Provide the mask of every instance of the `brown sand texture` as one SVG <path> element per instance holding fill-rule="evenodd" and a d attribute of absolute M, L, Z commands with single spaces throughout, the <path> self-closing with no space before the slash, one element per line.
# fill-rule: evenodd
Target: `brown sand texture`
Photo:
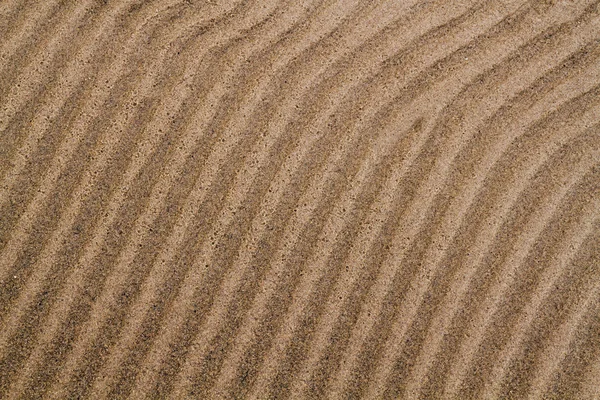
<path fill-rule="evenodd" d="M 0 2 L 0 399 L 600 399 L 600 3 L 594 0 L 4 0 Z"/>

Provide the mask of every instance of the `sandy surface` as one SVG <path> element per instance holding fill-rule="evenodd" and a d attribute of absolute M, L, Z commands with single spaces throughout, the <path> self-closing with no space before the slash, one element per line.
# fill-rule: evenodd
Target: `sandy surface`
<path fill-rule="evenodd" d="M 34 398 L 371 399 L 600 399 L 600 4 L 586 0 L 339 0 L 80 0 L 5 0 L 0 3 L 0 399 Z"/>

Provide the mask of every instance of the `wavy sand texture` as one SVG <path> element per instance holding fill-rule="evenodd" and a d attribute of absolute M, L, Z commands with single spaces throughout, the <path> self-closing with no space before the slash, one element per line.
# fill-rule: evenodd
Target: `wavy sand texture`
<path fill-rule="evenodd" d="M 375 0 L 6 0 L 0 3 L 0 398 L 399 399 L 600 399 L 600 3 L 592 0 Z"/>

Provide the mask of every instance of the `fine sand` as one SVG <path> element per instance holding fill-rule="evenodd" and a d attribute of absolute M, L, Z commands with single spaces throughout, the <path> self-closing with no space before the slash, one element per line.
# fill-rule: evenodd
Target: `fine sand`
<path fill-rule="evenodd" d="M 600 399 L 600 4 L 594 0 L 4 0 L 0 2 L 0 399 L 147 399 Z"/>

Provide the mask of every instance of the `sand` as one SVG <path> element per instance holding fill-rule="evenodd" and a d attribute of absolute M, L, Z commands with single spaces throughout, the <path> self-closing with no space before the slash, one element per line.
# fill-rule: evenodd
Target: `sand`
<path fill-rule="evenodd" d="M 600 399 L 600 4 L 586 0 L 383 0 L 379 1 L 191 0 L 4 0 L 0 8 L 0 398 L 185 399 Z"/>

